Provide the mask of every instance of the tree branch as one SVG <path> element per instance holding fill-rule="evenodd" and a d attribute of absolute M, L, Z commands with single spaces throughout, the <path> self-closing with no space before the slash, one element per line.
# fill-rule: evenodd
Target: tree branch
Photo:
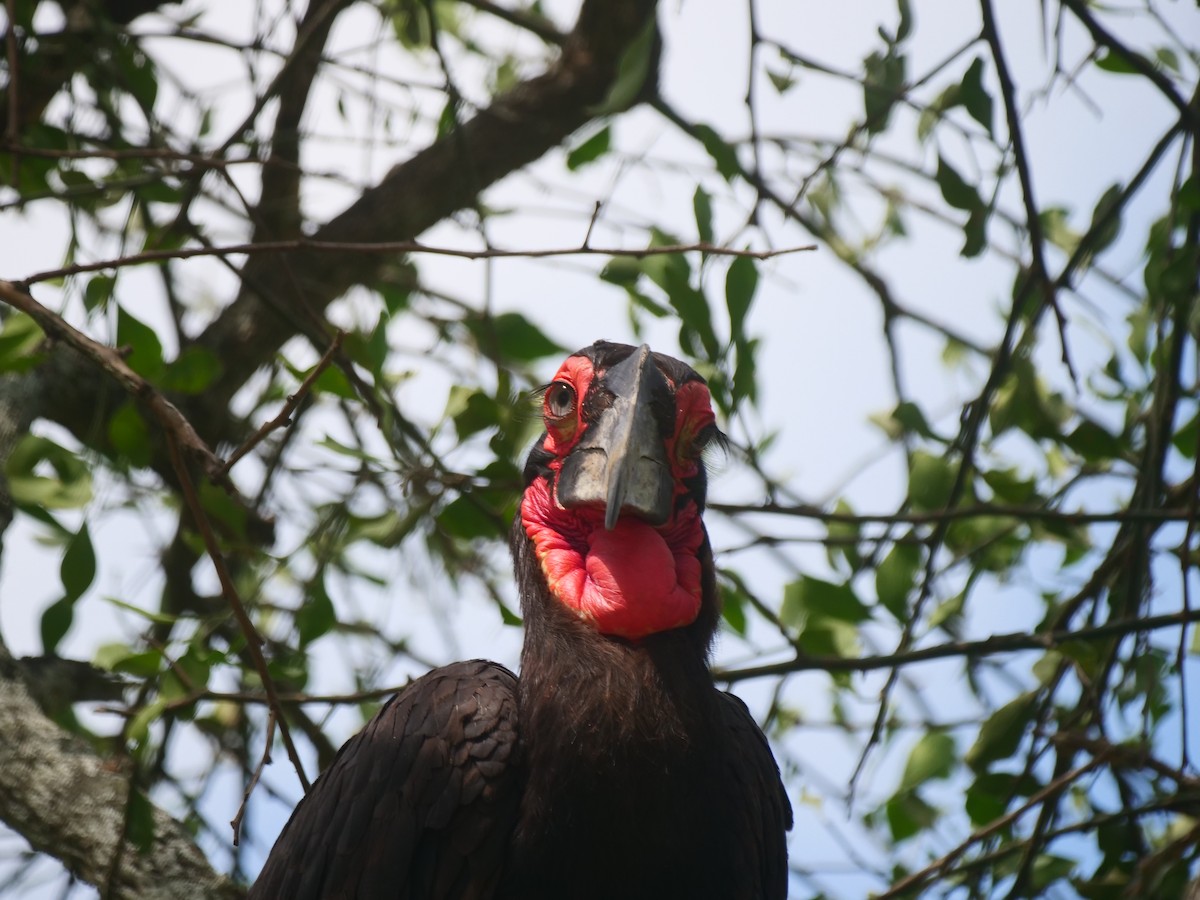
<path fill-rule="evenodd" d="M 590 119 L 614 80 L 621 54 L 654 14 L 654 0 L 587 0 L 558 60 L 544 73 L 503 94 L 472 119 L 390 171 L 377 186 L 364 192 L 351 206 L 313 233 L 317 242 L 363 244 L 412 239 L 453 212 L 472 205 L 481 190 L 540 157 Z M 296 307 L 316 314 L 352 286 L 371 281 L 386 259 L 365 259 L 354 253 L 329 253 L 315 259 L 312 253 L 292 252 L 283 257 L 251 258 L 242 271 L 243 287 L 239 296 L 196 341 L 225 360 L 225 370 L 204 399 L 209 405 L 222 404 L 296 331 Z"/>
<path fill-rule="evenodd" d="M 763 260 L 817 249 L 811 244 L 764 250 L 740 249 L 703 242 L 630 248 L 589 246 L 586 241 L 580 245 L 539 249 L 507 249 L 492 247 L 476 249 L 433 246 L 415 240 L 367 242 L 336 242 L 302 238 L 285 240 L 146 251 L 116 258 L 72 265 L 31 274 L 22 280 L 23 284 L 30 285 L 86 273 L 118 269 L 151 263 L 202 257 L 223 257 L 231 255 L 280 255 L 299 251 L 346 256 L 394 256 L 401 253 L 438 255 L 471 260 L 507 259 L 536 259 L 567 256 L 596 256 L 641 258 L 695 252 L 713 256 L 742 257 Z"/>
<path fill-rule="evenodd" d="M 1134 68 L 1138 73 L 1152 82 L 1169 102 L 1176 107 L 1184 123 L 1193 131 L 1200 130 L 1200 114 L 1190 106 L 1176 90 L 1165 74 L 1141 55 L 1131 50 L 1100 24 L 1087 8 L 1087 4 L 1081 0 L 1061 0 L 1062 6 L 1066 7 L 1085 27 L 1097 45 L 1110 51 Z"/>
<path fill-rule="evenodd" d="M 132 900 L 168 900 L 194 898 L 234 900 L 243 896 L 243 890 L 213 870 L 189 833 L 160 808 L 153 809 L 154 840 L 145 852 L 129 843 L 121 847 L 130 777 L 46 718 L 15 671 L 7 649 L 0 645 L 0 764 L 0 817 L 24 836 L 34 848 L 58 858 L 74 875 L 91 884 L 111 886 L 111 897 Z M 110 873 L 110 865 L 119 856 L 119 869 Z"/>
<path fill-rule="evenodd" d="M 714 679 L 727 683 L 761 677 L 795 673 L 803 671 L 848 672 L 862 672 L 888 668 L 894 670 L 916 663 L 955 657 L 972 658 L 1028 650 L 1050 650 L 1068 643 L 1104 640 L 1200 622 L 1200 610 L 1188 610 L 1155 616 L 1118 620 L 1090 628 L 1044 632 L 1020 632 L 1001 634 L 974 641 L 953 641 L 915 650 L 863 657 L 798 656 L 792 660 L 759 666 L 727 670 L 716 669 L 713 673 Z"/>

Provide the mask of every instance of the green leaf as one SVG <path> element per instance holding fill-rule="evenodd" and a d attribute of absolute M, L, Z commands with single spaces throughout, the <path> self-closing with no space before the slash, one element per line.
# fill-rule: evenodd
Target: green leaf
<path fill-rule="evenodd" d="M 745 256 L 736 257 L 728 269 L 725 286 L 726 301 L 731 323 L 731 339 L 736 343 L 744 337 L 745 320 L 755 294 L 758 282 L 758 274 L 756 262 L 753 258 Z"/>
<path fill-rule="evenodd" d="M 1032 882 L 1034 887 L 1040 890 L 1044 889 L 1053 883 L 1070 877 L 1078 864 L 1078 861 L 1047 854 L 1039 854 L 1034 861 L 1032 869 Z"/>
<path fill-rule="evenodd" d="M 1030 692 L 1021 695 L 995 711 L 982 725 L 974 743 L 963 758 L 976 773 L 985 770 L 991 762 L 1009 758 L 1015 753 L 1037 712 L 1037 694 Z"/>
<path fill-rule="evenodd" d="M 571 171 L 575 171 L 594 161 L 609 151 L 611 146 L 611 127 L 606 125 L 569 151 L 566 158 L 567 168 Z"/>
<path fill-rule="evenodd" d="M 911 468 L 909 480 L 909 498 L 916 511 L 933 511 L 947 508 L 956 478 L 955 466 L 944 456 L 936 456 L 924 450 L 915 450 L 912 456 Z"/>
<path fill-rule="evenodd" d="M 310 581 L 309 589 L 294 618 L 300 641 L 300 646 L 305 647 L 329 632 L 336 623 L 336 611 L 325 587 L 323 574 Z"/>
<path fill-rule="evenodd" d="M 1009 504 L 1023 504 L 1032 500 L 1036 495 L 1036 483 L 1031 480 L 1023 479 L 1015 468 L 993 469 L 985 470 L 980 473 L 984 481 L 992 490 L 997 500 Z"/>
<path fill-rule="evenodd" d="M 987 227 L 991 212 L 990 208 L 980 207 L 972 211 L 963 227 L 964 237 L 964 244 L 960 251 L 960 255 L 967 259 L 978 257 L 987 247 Z"/>
<path fill-rule="evenodd" d="M 741 171 L 740 165 L 735 148 L 731 145 L 711 126 L 702 123 L 694 125 L 694 132 L 715 164 L 718 171 L 727 182 L 731 182 Z"/>
<path fill-rule="evenodd" d="M 898 0 L 897 4 L 898 8 L 899 18 L 895 39 L 896 43 L 902 42 L 908 38 L 912 31 L 914 20 L 909 0 Z"/>
<path fill-rule="evenodd" d="M 162 668 L 163 658 L 161 651 L 154 649 L 142 651 L 136 651 L 127 645 L 119 643 L 104 644 L 97 650 L 93 660 L 97 667 L 109 671 L 127 674 L 140 678 L 149 678 L 158 674 Z"/>
<path fill-rule="evenodd" d="M 1045 238 L 1052 244 L 1068 253 L 1073 253 L 1079 243 L 1080 235 L 1069 226 L 1069 211 L 1062 207 L 1049 207 L 1042 209 L 1039 215 L 1040 224 Z"/>
<path fill-rule="evenodd" d="M 1180 75 L 1182 71 L 1179 56 L 1171 47 L 1161 46 L 1155 49 L 1155 60 L 1176 75 Z"/>
<path fill-rule="evenodd" d="M 918 545 L 910 543 L 897 543 L 876 569 L 876 590 L 879 601 L 899 622 L 906 622 L 908 618 L 908 596 L 913 590 L 917 574 L 921 565 L 921 551 Z"/>
<path fill-rule="evenodd" d="M 222 659 L 223 655 L 219 653 L 211 653 L 201 646 L 193 643 L 188 648 L 163 675 L 160 684 L 159 696 L 168 703 L 188 699 L 194 699 L 194 692 L 207 689 L 213 661 Z M 178 710 L 184 718 L 191 718 L 194 711 L 194 705 Z"/>
<path fill-rule="evenodd" d="M 944 624 L 956 620 L 961 616 L 968 591 L 963 590 L 937 605 L 930 615 L 928 625 L 930 629 L 938 628 Z"/>
<path fill-rule="evenodd" d="M 152 457 L 149 428 L 132 400 L 126 400 L 114 413 L 108 422 L 108 436 L 114 450 L 128 461 L 130 465 L 137 467 L 145 467 L 150 464 Z"/>
<path fill-rule="evenodd" d="M 978 775 L 973 783 L 967 788 L 964 805 L 973 825 L 980 826 L 988 824 L 1005 814 L 1009 804 L 1013 798 L 1029 796 L 1041 787 L 1034 779 L 1003 772 L 991 772 Z"/>
<path fill-rule="evenodd" d="M 873 52 L 864 61 L 865 78 L 863 82 L 865 126 L 869 134 L 876 134 L 886 130 L 892 110 L 899 99 L 904 87 L 907 66 L 905 56 L 894 53 L 894 48 L 889 48 L 887 53 Z"/>
<path fill-rule="evenodd" d="M 922 143 L 926 142 L 943 116 L 945 112 L 961 104 L 961 85 L 953 84 L 948 86 L 931 102 L 922 109 L 918 118 L 917 133 L 918 140 Z"/>
<path fill-rule="evenodd" d="M 48 655 L 55 655 L 59 644 L 70 628 L 73 622 L 73 611 L 76 598 L 63 597 L 46 608 L 41 617 L 40 626 L 43 654 Z"/>
<path fill-rule="evenodd" d="M 204 511 L 215 524 L 221 526 L 225 531 L 239 539 L 244 539 L 246 535 L 247 509 L 241 505 L 222 488 L 206 481 L 198 485 L 199 500 Z"/>
<path fill-rule="evenodd" d="M 1200 411 L 1190 419 L 1191 420 L 1180 428 L 1172 438 L 1172 442 L 1177 451 L 1187 459 L 1191 460 L 1196 458 L 1198 446 L 1200 442 Z"/>
<path fill-rule="evenodd" d="M 760 342 L 756 339 L 742 340 L 736 344 L 736 362 L 732 379 L 730 397 L 732 405 L 736 407 L 743 400 L 748 400 L 752 403 L 757 402 L 757 380 L 756 359 Z M 714 383 L 710 378 L 710 386 Z"/>
<path fill-rule="evenodd" d="M 136 45 L 124 42 L 119 42 L 108 45 L 113 49 L 112 58 L 119 72 L 121 86 L 134 97 L 143 110 L 152 110 L 157 96 L 158 86 L 157 77 L 153 63 Z"/>
<path fill-rule="evenodd" d="M 720 354 L 707 297 L 691 285 L 691 268 L 686 258 L 680 254 L 658 254 L 644 258 L 642 262 L 643 271 L 667 296 L 668 301 L 679 317 L 681 324 L 680 340 L 686 351 L 694 348 L 695 338 L 699 338 L 704 354 L 715 361 Z M 655 230 L 651 246 L 668 246 L 678 242 L 671 236 Z"/>
<path fill-rule="evenodd" d="M 606 263 L 600 274 L 601 279 L 611 284 L 631 290 L 635 287 L 643 272 L 643 268 L 639 261 L 629 257 L 614 257 Z"/>
<path fill-rule="evenodd" d="M 28 434 L 20 438 L 10 455 L 5 466 L 10 495 L 15 503 L 29 511 L 37 506 L 44 510 L 77 508 L 85 505 L 92 499 L 91 474 L 87 465 L 71 452 L 46 438 Z M 35 470 L 41 462 L 48 462 L 55 472 L 54 476 L 38 474 Z"/>
<path fill-rule="evenodd" d="M 498 516 L 487 510 L 479 498 L 462 495 L 449 503 L 437 516 L 437 525 L 444 531 L 453 537 L 465 540 L 471 540 L 483 538 L 496 538 L 502 536 L 503 528 L 497 520 Z"/>
<path fill-rule="evenodd" d="M 889 439 L 895 441 L 900 439 L 905 434 L 915 434 L 930 440 L 943 441 L 943 439 L 933 431 L 919 406 L 910 401 L 904 401 L 889 413 L 878 413 L 870 415 L 869 420 L 882 429 Z"/>
<path fill-rule="evenodd" d="M 1200 212 L 1200 180 L 1195 176 L 1190 176 L 1180 185 L 1177 195 L 1177 201 L 1181 210 L 1190 213 Z"/>
<path fill-rule="evenodd" d="M 115 284 L 115 278 L 107 275 L 97 275 L 89 280 L 84 291 L 84 305 L 89 312 L 106 307 L 112 295 Z"/>
<path fill-rule="evenodd" d="M 1063 440 L 1065 444 L 1089 462 L 1095 462 L 1120 459 L 1124 446 L 1120 439 L 1106 430 L 1096 422 L 1085 419 Z"/>
<path fill-rule="evenodd" d="M 1100 69 L 1114 74 L 1131 75 L 1141 75 L 1139 69 L 1122 54 L 1111 51 L 1107 51 L 1096 59 L 1095 64 Z M 1147 60 L 1147 66 L 1151 66 Z"/>
<path fill-rule="evenodd" d="M 589 116 L 593 118 L 624 111 L 636 102 L 651 73 L 652 66 L 655 62 L 657 25 L 656 16 L 650 15 L 644 25 L 623 52 L 618 63 L 616 75 L 603 102 L 587 110 Z"/>
<path fill-rule="evenodd" d="M 894 841 L 901 842 L 931 827 L 937 821 L 938 811 L 915 793 L 905 792 L 892 797 L 886 804 L 886 814 L 889 827 Z"/>
<path fill-rule="evenodd" d="M 73 536 L 67 545 L 60 565 L 60 577 L 66 593 L 65 599 L 73 603 L 88 589 L 93 582 L 96 570 L 96 558 L 86 523 L 84 523 L 77 534 Z"/>
<path fill-rule="evenodd" d="M 126 735 L 131 742 L 140 745 L 144 743 L 149 733 L 150 725 L 161 716 L 165 708 L 165 701 L 159 696 L 151 703 L 143 707 L 133 716 L 126 730 Z"/>
<path fill-rule="evenodd" d="M 500 426 L 503 420 L 501 407 L 497 400 L 482 390 L 473 390 L 457 385 L 452 388 L 448 409 L 452 405 L 456 408 L 452 416 L 457 435 L 461 440 L 486 429 Z"/>
<path fill-rule="evenodd" d="M 1095 237 L 1091 240 L 1090 248 L 1093 255 L 1097 255 L 1113 243 L 1119 234 L 1121 227 L 1121 201 L 1123 192 L 1120 184 L 1114 184 L 1104 191 L 1094 208 L 1089 233 L 1095 231 Z"/>
<path fill-rule="evenodd" d="M 162 345 L 153 329 L 130 314 L 122 307 L 118 307 L 117 330 L 117 344 L 129 352 L 125 360 L 133 370 L 148 380 L 157 382 L 164 370 L 163 353 Z"/>
<path fill-rule="evenodd" d="M 436 136 L 440 140 L 454 133 L 459 124 L 458 112 L 459 102 L 455 97 L 449 96 L 444 104 L 437 123 Z"/>
<path fill-rule="evenodd" d="M 845 560 L 852 570 L 856 571 L 863 565 L 863 559 L 858 547 L 858 542 L 861 536 L 861 529 L 858 524 L 846 521 L 830 521 L 826 527 L 827 535 L 831 539 L 827 544 L 831 564 L 835 565 L 838 556 Z M 854 515 L 853 507 L 843 499 L 839 499 L 833 511 L 843 515 Z"/>
<path fill-rule="evenodd" d="M 34 319 L 22 312 L 10 310 L 0 326 L 0 372 L 24 372 L 37 364 L 39 357 L 36 351 L 43 345 L 44 335 Z"/>
<path fill-rule="evenodd" d="M 726 623 L 736 633 L 742 636 L 746 635 L 747 624 L 745 610 L 745 594 L 736 586 L 723 580 L 719 586 L 722 605 L 721 607 L 722 617 Z"/>
<path fill-rule="evenodd" d="M 313 392 L 326 394 L 343 399 L 352 400 L 356 399 L 357 393 L 344 371 L 338 365 L 331 365 L 324 369 L 315 380 L 312 385 Z M 294 369 L 292 373 L 301 379 L 304 374 Z"/>
<path fill-rule="evenodd" d="M 146 619 L 151 622 L 159 624 L 173 624 L 178 621 L 178 617 L 172 615 L 146 610 L 114 597 L 104 597 L 106 601 L 122 609 L 126 610 Z"/>
<path fill-rule="evenodd" d="M 815 619 L 825 619 L 856 624 L 866 621 L 871 618 L 870 610 L 857 597 L 849 584 L 835 584 L 810 576 L 805 575 L 785 586 L 781 617 L 786 624 L 799 625 Z"/>
<path fill-rule="evenodd" d="M 957 761 L 956 746 L 953 738 L 945 732 L 933 731 L 923 736 L 913 748 L 909 755 L 898 791 L 910 791 L 931 780 L 948 778 L 954 770 Z"/>
<path fill-rule="evenodd" d="M 202 393 L 219 377 L 223 368 L 219 358 L 211 351 L 201 346 L 194 345 L 184 348 L 177 358 L 167 365 L 161 381 L 161 387 L 166 390 L 184 394 L 194 395 Z"/>
<path fill-rule="evenodd" d="M 693 195 L 693 207 L 699 240 L 704 243 L 714 243 L 712 198 L 710 194 L 698 185 Z"/>
<path fill-rule="evenodd" d="M 418 50 L 428 47 L 431 41 L 432 25 L 429 19 L 429 8 L 419 0 L 399 0 L 389 8 L 393 31 L 399 43 L 407 50 Z"/>
<path fill-rule="evenodd" d="M 471 318 L 467 323 L 480 346 L 486 348 L 493 347 L 506 357 L 518 361 L 531 361 L 565 352 L 563 348 L 548 337 L 522 314 L 517 312 L 509 312 L 490 317 Z"/>
<path fill-rule="evenodd" d="M 985 128 L 989 135 L 993 134 L 994 104 L 991 96 L 983 85 L 984 62 L 982 58 L 976 58 L 968 68 L 962 81 L 959 97 L 968 114 Z"/>
<path fill-rule="evenodd" d="M 983 204 L 975 188 L 964 179 L 954 167 L 950 164 L 939 154 L 937 172 L 935 178 L 944 199 L 951 207 L 970 212 L 983 208 Z"/>
<path fill-rule="evenodd" d="M 126 835 L 135 848 L 141 853 L 146 853 L 153 847 L 155 837 L 154 806 L 142 791 L 136 787 L 131 790 L 129 798 L 127 812 L 127 826 Z"/>
<path fill-rule="evenodd" d="M 781 95 L 785 94 L 789 90 L 797 83 L 792 71 L 786 72 L 778 72 L 767 68 L 766 74 L 777 92 Z"/>

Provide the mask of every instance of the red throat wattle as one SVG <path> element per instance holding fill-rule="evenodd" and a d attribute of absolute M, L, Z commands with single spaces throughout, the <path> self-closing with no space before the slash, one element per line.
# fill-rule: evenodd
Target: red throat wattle
<path fill-rule="evenodd" d="M 623 517 L 611 531 L 605 529 L 602 510 L 571 511 L 559 508 L 551 495 L 549 482 L 540 478 L 527 489 L 521 508 L 522 520 L 552 594 L 604 634 L 633 639 L 687 625 L 696 620 L 701 604 L 701 566 L 697 554 L 703 541 L 703 526 L 694 505 L 689 505 L 671 522 L 659 529 L 635 518 Z"/>

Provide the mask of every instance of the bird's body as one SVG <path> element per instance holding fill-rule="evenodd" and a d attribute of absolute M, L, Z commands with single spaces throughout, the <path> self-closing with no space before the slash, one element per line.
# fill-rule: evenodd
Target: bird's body
<path fill-rule="evenodd" d="M 437 900 L 696 900 L 781 900 L 787 893 L 785 833 L 792 815 L 766 740 L 740 701 L 714 688 L 706 659 L 719 614 L 711 552 L 700 520 L 705 494 L 699 451 L 714 429 L 707 389 L 691 369 L 672 359 L 622 345 L 598 343 L 569 358 L 545 394 L 547 432 L 526 463 L 526 490 L 511 542 L 527 631 L 519 679 L 495 663 L 476 661 L 439 667 L 396 696 L 342 751 L 296 810 L 253 889 L 251 897 Z"/>

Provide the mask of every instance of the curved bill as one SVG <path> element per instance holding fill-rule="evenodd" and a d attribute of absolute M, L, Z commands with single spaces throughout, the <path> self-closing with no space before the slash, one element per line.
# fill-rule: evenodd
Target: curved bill
<path fill-rule="evenodd" d="M 612 404 L 590 423 L 585 435 L 564 461 L 557 483 L 557 500 L 565 508 L 602 504 L 605 509 L 605 527 L 611 531 L 622 514 L 632 514 L 654 525 L 664 524 L 669 519 L 674 494 L 671 473 L 663 442 L 663 431 L 654 414 L 654 409 L 672 409 L 673 401 L 670 385 L 654 363 L 649 347 L 643 343 L 634 353 L 604 374 L 602 384 L 614 397 Z"/>

